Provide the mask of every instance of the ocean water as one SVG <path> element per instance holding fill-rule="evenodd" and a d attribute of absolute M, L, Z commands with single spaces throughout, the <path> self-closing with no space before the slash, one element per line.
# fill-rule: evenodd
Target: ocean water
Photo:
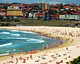
<path fill-rule="evenodd" d="M 2 55 L 12 53 L 22 52 L 29 51 L 32 49 L 42 49 L 42 47 L 47 46 L 49 42 L 50 45 L 58 43 L 61 43 L 59 42 L 64 40 L 50 38 L 46 37 L 42 37 L 44 36 L 42 34 L 38 34 L 33 32 L 25 31 L 12 30 L 8 30 L 0 29 L 0 55 Z M 22 49 L 22 51 L 19 50 Z"/>

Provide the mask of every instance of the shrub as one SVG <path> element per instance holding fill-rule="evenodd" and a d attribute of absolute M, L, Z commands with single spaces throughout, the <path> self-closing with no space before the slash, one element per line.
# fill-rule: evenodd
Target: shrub
<path fill-rule="evenodd" d="M 20 20 L 16 19 L 15 18 L 15 22 L 20 22 Z"/>
<path fill-rule="evenodd" d="M 80 64 L 80 56 L 77 58 L 75 58 L 72 62 L 71 60 L 71 64 Z M 69 62 L 66 62 L 66 64 L 69 64 Z"/>
<path fill-rule="evenodd" d="M 5 22 L 5 20 L 3 19 L 0 21 Z"/>

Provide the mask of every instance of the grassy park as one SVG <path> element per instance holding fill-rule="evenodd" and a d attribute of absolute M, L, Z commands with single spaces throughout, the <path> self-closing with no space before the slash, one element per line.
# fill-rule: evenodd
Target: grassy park
<path fill-rule="evenodd" d="M 68 25 L 73 23 L 73 21 L 69 21 L 61 20 L 49 20 L 37 19 L 39 20 L 35 19 L 30 19 L 22 18 L 18 18 L 18 20 L 21 20 L 16 22 L 14 21 L 6 22 L 0 21 L 0 26 L 5 26 L 18 25 L 22 25 L 27 26 L 25 25 L 30 26 L 68 26 Z"/>

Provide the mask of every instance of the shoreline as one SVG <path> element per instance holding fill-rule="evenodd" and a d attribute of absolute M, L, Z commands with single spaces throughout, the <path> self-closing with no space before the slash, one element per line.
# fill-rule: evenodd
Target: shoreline
<path fill-rule="evenodd" d="M 56 44 L 50 45 L 47 48 L 44 49 L 39 49 L 39 50 L 37 50 L 37 52 L 41 52 L 46 50 L 53 49 L 56 47 L 60 46 L 59 46 L 64 44 L 64 42 L 61 45 L 60 42 Z M 25 53 L 25 51 L 24 52 L 9 53 L 10 54 L 2 55 L 2 56 L 0 56 L 0 57 L 11 56 L 11 55 L 16 55 L 16 54 Z M 46 35 L 46 33 L 43 34 L 43 33 L 40 33 L 40 32 L 29 31 L 29 32 L 33 32 L 38 34 L 46 35 L 46 36 L 43 36 L 43 37 L 53 38 L 52 36 L 48 36 L 48 35 Z M 60 39 L 60 40 L 64 40 L 65 41 L 65 40 L 58 37 L 57 38 L 56 37 L 54 39 Z M 5 29 L 5 30 L 12 30 L 12 29 Z M 24 31 L 24 30 L 18 30 L 18 31 Z M 31 52 L 31 51 L 28 51 L 28 52 Z M 1 29 L 1 28 L 0 28 Z M 14 29 L 15 30 L 15 29 Z M 17 29 L 16 30 L 17 30 Z M 27 30 L 28 31 L 28 30 Z M 66 42 L 65 42 L 66 43 Z M 34 52 L 34 51 L 33 52 Z"/>
<path fill-rule="evenodd" d="M 55 50 L 61 48 L 73 46 L 78 45 L 75 43 L 73 43 L 78 41 L 75 40 L 75 38 L 80 38 L 80 37 L 72 37 L 68 36 L 64 37 L 65 36 L 55 35 L 51 34 L 51 35 L 48 33 L 44 32 L 40 32 L 36 30 L 32 31 L 34 30 L 28 30 L 20 29 L 22 30 L 13 28 L 12 29 L 10 28 L 5 27 L 7 28 L 2 28 L 2 29 L 15 30 L 24 31 L 28 31 L 37 33 L 42 34 L 47 34 L 48 37 L 63 37 L 61 39 L 65 40 L 69 38 L 69 40 L 65 43 L 62 44 L 57 47 L 46 49 L 45 49 L 37 52 L 40 52 L 38 53 L 50 50 Z M 10 55 L 0 57 L 1 58 L 3 59 L 0 61 L 7 60 L 3 58 L 10 57 L 12 55 L 16 56 L 21 54 L 19 53 L 13 53 L 9 54 Z M 72 43 L 71 42 L 72 39 L 75 41 Z M 24 52 L 21 53 L 24 54 Z M 1 30 L 1 26 L 0 28 Z M 80 43 L 78 43 L 78 44 L 79 44 Z"/>

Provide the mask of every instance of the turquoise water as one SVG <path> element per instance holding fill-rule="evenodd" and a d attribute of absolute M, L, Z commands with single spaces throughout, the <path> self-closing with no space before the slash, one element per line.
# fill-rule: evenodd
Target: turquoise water
<path fill-rule="evenodd" d="M 61 43 L 59 42 L 63 40 L 50 38 L 46 37 L 43 37 L 42 34 L 38 34 L 33 32 L 24 31 L 12 30 L 4 30 L 0 29 L 0 54 L 13 53 L 21 52 L 20 51 L 21 48 L 23 53 L 25 51 L 30 51 L 32 49 L 41 49 L 43 47 L 48 45 L 48 42 L 50 45 L 58 43 Z"/>

